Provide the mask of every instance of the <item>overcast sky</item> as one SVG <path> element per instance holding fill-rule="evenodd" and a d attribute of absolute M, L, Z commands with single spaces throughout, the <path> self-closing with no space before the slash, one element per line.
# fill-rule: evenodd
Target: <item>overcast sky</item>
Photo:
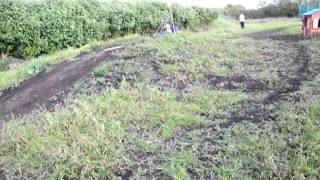
<path fill-rule="evenodd" d="M 190 5 L 198 5 L 206 7 L 217 8 L 222 8 L 226 6 L 228 4 L 235 4 L 235 5 L 239 4 L 244 6 L 248 9 L 252 9 L 257 8 L 260 1 L 261 0 L 163 0 L 166 1 L 173 1 L 177 3 L 185 4 Z M 263 0 L 267 2 L 272 2 L 272 0 Z"/>

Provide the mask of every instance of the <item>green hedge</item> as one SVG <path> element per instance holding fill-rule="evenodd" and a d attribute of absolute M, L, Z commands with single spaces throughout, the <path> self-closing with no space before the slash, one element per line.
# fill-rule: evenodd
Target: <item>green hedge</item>
<path fill-rule="evenodd" d="M 125 2 L 93 0 L 0 0 L 0 53 L 13 55 L 13 56 L 26 58 L 52 52 L 69 47 L 78 47 L 94 40 L 104 40 L 112 37 L 124 35 L 128 33 L 148 33 L 154 31 L 159 25 L 161 20 L 170 18 L 166 4 L 151 1 L 133 3 Z M 188 27 L 193 28 L 203 24 L 207 24 L 218 17 L 217 12 L 210 9 L 191 7 L 182 7 L 175 4 L 173 9 L 175 18 L 179 24 L 186 28 Z"/>

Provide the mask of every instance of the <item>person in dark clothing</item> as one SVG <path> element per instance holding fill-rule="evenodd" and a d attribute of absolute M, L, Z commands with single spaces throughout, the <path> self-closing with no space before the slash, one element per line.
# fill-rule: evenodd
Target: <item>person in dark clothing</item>
<path fill-rule="evenodd" d="M 175 21 L 174 21 L 172 26 L 171 27 L 173 33 L 179 32 L 179 26 L 177 22 Z"/>

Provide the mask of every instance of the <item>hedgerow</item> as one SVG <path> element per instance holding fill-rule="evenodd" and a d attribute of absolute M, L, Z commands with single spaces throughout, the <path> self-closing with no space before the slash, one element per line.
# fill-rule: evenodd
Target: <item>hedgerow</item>
<path fill-rule="evenodd" d="M 166 20 L 170 18 L 168 6 L 163 3 L 150 1 L 130 3 L 130 2 L 107 1 L 95 0 L 0 0 L 0 53 L 26 58 L 46 53 L 51 53 L 69 47 L 78 47 L 94 40 L 105 40 L 113 37 L 120 36 L 130 33 L 149 33 L 157 29 L 162 20 Z M 182 7 L 174 4 L 173 12 L 175 18 L 179 24 L 186 28 L 193 28 L 200 25 L 207 24 L 219 16 L 214 10 L 202 8 L 190 7 Z"/>

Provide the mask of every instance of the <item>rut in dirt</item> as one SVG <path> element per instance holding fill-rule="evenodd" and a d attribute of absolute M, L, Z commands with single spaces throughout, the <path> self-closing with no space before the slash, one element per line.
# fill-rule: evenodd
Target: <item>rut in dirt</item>
<path fill-rule="evenodd" d="M 261 35 L 257 34 L 252 38 L 257 38 L 262 39 L 266 38 L 281 43 L 287 43 L 293 46 L 293 52 L 282 61 L 285 64 L 290 61 L 289 66 L 293 66 L 290 70 L 284 71 L 278 83 L 285 83 L 289 85 L 285 86 L 276 86 L 270 87 L 257 79 L 241 76 L 218 76 L 214 75 L 207 77 L 209 86 L 214 89 L 233 91 L 242 91 L 246 93 L 250 96 L 253 93 L 265 93 L 266 95 L 256 99 L 252 98 L 244 102 L 238 107 L 229 111 L 229 115 L 221 117 L 222 122 L 218 122 L 220 117 L 212 117 L 212 121 L 207 124 L 197 125 L 192 125 L 184 128 L 170 138 L 163 141 L 161 145 L 161 151 L 164 154 L 173 150 L 179 151 L 183 150 L 186 151 L 199 152 L 196 157 L 200 161 L 205 165 L 220 163 L 213 157 L 221 151 L 220 145 L 224 140 L 223 130 L 234 125 L 245 121 L 253 123 L 258 123 L 266 121 L 277 121 L 278 117 L 276 111 L 280 102 L 291 101 L 294 96 L 295 92 L 299 91 L 304 82 L 313 80 L 319 72 L 311 71 L 311 57 L 308 48 L 301 44 L 298 36 L 291 39 L 287 36 L 278 35 L 279 31 L 272 31 L 262 32 Z M 158 177 L 166 178 L 166 174 L 159 169 L 161 169 L 157 154 L 150 154 L 138 152 L 130 152 L 126 152 L 137 161 L 141 161 L 131 168 L 135 171 L 142 169 L 147 170 L 146 175 L 151 177 L 150 179 Z M 194 142 L 189 135 L 192 132 L 200 133 L 199 147 L 195 150 L 193 147 Z M 190 168 L 188 170 L 191 179 L 200 179 L 200 177 L 194 169 Z M 212 176 L 208 172 L 206 179 L 212 179 Z M 271 105 L 274 111 L 271 111 L 266 107 Z M 279 64 L 275 60 L 275 65 L 282 66 Z M 303 100 L 298 98 L 297 102 Z M 288 48 L 287 51 L 292 50 Z"/>
<path fill-rule="evenodd" d="M 258 40 L 262 40 L 266 39 L 276 41 L 283 45 L 288 44 L 293 45 L 294 49 L 292 56 L 287 57 L 289 63 L 289 58 L 293 59 L 292 63 L 288 66 L 296 67 L 288 73 L 281 73 L 279 82 L 288 84 L 286 87 L 276 86 L 272 88 L 265 88 L 268 86 L 258 83 L 251 83 L 254 82 L 259 82 L 248 79 L 243 81 L 252 85 L 258 88 L 251 88 L 250 86 L 246 86 L 244 89 L 245 92 L 250 93 L 253 89 L 266 94 L 263 98 L 259 99 L 250 100 L 242 103 L 240 107 L 230 113 L 229 121 L 225 123 L 220 124 L 221 128 L 226 128 L 236 123 L 244 121 L 250 121 L 254 123 L 265 121 L 274 121 L 278 119 L 277 115 L 271 110 L 265 107 L 272 105 L 274 110 L 278 109 L 276 104 L 289 99 L 293 99 L 297 102 L 301 101 L 301 97 L 291 95 L 300 90 L 300 87 L 304 81 L 309 81 L 313 80 L 317 75 L 311 71 L 309 67 L 310 65 L 311 57 L 308 51 L 308 48 L 298 42 L 303 39 L 298 35 L 282 35 L 281 33 L 284 29 L 265 31 L 248 35 L 248 37 Z"/>
<path fill-rule="evenodd" d="M 102 63 L 112 58 L 112 52 L 116 50 L 105 51 L 106 47 L 101 47 L 89 52 L 81 53 L 81 54 L 70 60 L 54 66 L 51 70 L 42 72 L 19 84 L 19 86 L 15 88 L 11 88 L 4 90 L 0 98 L 0 121 L 5 120 L 8 116 L 13 115 L 20 115 L 27 114 L 37 108 L 43 107 L 47 109 L 53 107 L 57 102 L 57 95 L 66 91 L 70 87 L 77 81 L 91 73 L 94 69 Z"/>
<path fill-rule="evenodd" d="M 308 48 L 299 43 L 300 39 L 299 35 L 281 35 L 282 28 L 279 30 L 266 31 L 248 35 L 251 38 L 261 40 L 268 39 L 280 44 L 284 43 L 294 47 L 293 52 L 288 57 L 281 53 L 277 58 L 286 57 L 280 62 L 286 64 L 290 62 L 289 66 L 293 66 L 289 70 L 281 72 L 282 74 L 278 83 L 284 83 L 288 86 L 277 86 L 278 84 L 271 86 L 262 80 L 242 75 L 236 76 L 226 76 L 210 75 L 206 77 L 206 82 L 210 88 L 215 89 L 229 91 L 240 91 L 244 92 L 250 96 L 253 94 L 264 94 L 259 98 L 251 98 L 243 102 L 238 106 L 230 110 L 228 115 L 225 116 L 209 117 L 207 112 L 203 112 L 202 116 L 207 116 L 212 121 L 207 124 L 186 126 L 170 138 L 161 142 L 161 151 L 163 156 L 168 155 L 172 150 L 181 151 L 194 151 L 199 152 L 198 160 L 206 164 L 211 164 L 217 162 L 212 157 L 221 151 L 218 144 L 224 140 L 223 130 L 234 125 L 245 121 L 254 123 L 258 123 L 266 121 L 278 121 L 277 109 L 279 103 L 286 101 L 294 96 L 295 92 L 299 91 L 304 81 L 308 81 L 314 79 L 315 75 L 310 69 L 310 65 L 311 59 Z M 169 178 L 161 169 L 160 164 L 163 164 L 163 160 L 156 154 L 128 149 L 126 152 L 135 163 L 131 168 L 130 172 L 134 171 L 144 170 L 143 174 L 151 179 L 160 177 L 164 179 Z M 200 144 L 197 150 L 193 149 L 193 144 L 195 143 L 189 135 L 192 132 L 200 133 Z M 200 179 L 195 170 L 191 168 L 187 170 L 192 179 Z M 284 64 L 280 64 L 274 59 L 274 66 L 281 66 Z M 285 47 L 287 52 L 293 49 Z M 267 107 L 272 105 L 272 111 Z M 209 173 L 207 179 L 212 179 Z M 182 89 L 176 87 L 177 92 Z M 302 100 L 298 98 L 297 101 Z"/>

